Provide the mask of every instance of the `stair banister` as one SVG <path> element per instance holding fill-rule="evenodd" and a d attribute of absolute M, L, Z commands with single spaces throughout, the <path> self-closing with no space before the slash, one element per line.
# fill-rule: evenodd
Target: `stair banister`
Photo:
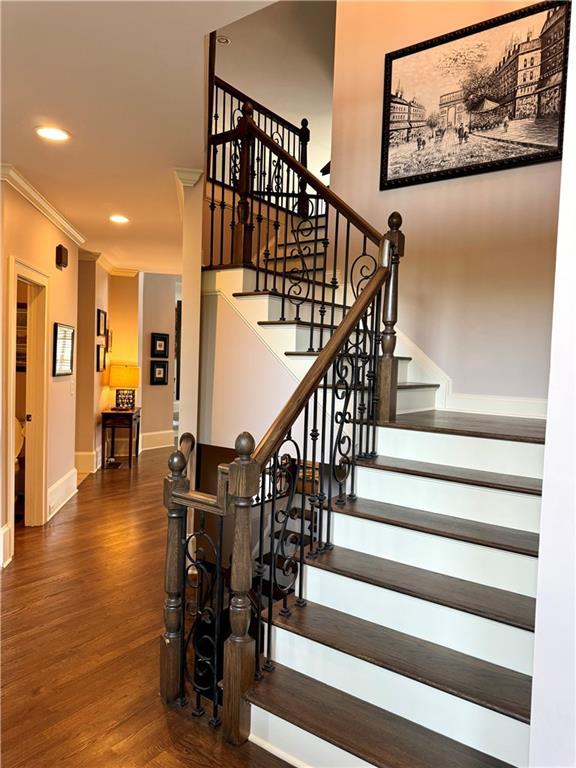
<path fill-rule="evenodd" d="M 399 213 L 395 212 L 390 215 L 388 222 L 390 229 L 385 236 L 391 247 L 390 275 L 384 294 L 382 348 L 383 356 L 380 363 L 380 386 L 378 406 L 378 423 L 383 424 L 396 420 L 398 374 L 398 358 L 394 356 L 396 344 L 396 332 L 395 328 L 398 317 L 398 276 L 400 260 L 404 253 L 404 235 L 400 230 L 402 223 L 402 218 Z"/>
<path fill-rule="evenodd" d="M 368 307 L 385 283 L 389 273 L 389 241 L 383 239 L 381 252 L 382 264 L 376 271 L 344 319 L 339 325 L 321 352 L 284 407 L 263 437 L 253 453 L 253 457 L 260 466 L 265 466 L 279 446 L 284 436 L 297 419 L 306 403 L 334 361 L 335 356 L 351 333 Z"/>

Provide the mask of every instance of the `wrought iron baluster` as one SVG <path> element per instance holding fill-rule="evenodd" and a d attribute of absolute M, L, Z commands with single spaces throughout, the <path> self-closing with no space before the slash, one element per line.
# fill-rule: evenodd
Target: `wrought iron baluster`
<path fill-rule="evenodd" d="M 350 235 L 351 225 L 348 219 L 346 223 L 345 250 L 344 268 L 343 277 L 343 300 L 342 319 L 346 315 L 347 309 L 348 286 L 350 279 L 349 267 L 350 245 Z"/>
<path fill-rule="evenodd" d="M 316 472 L 317 450 L 317 442 L 319 437 L 318 422 L 318 391 L 316 388 L 312 397 L 312 428 L 310 432 L 311 448 L 310 481 L 310 490 L 308 497 L 310 509 L 310 544 L 308 557 L 312 558 L 316 557 L 318 553 L 317 545 L 317 510 L 318 496 L 316 492 Z M 304 474 L 305 484 L 307 481 L 308 467 L 304 467 Z"/>
<path fill-rule="evenodd" d="M 272 659 L 272 636 L 273 614 L 275 574 L 276 569 L 275 550 L 275 531 L 277 492 L 276 476 L 278 469 L 278 453 L 276 452 L 268 466 L 268 471 L 272 473 L 270 479 L 271 503 L 270 524 L 269 547 L 269 584 L 267 614 L 266 655 L 264 667 L 265 671 L 271 671 L 275 668 Z"/>
<path fill-rule="evenodd" d="M 303 584 L 304 562 L 306 519 L 306 474 L 307 464 L 308 442 L 309 402 L 307 402 L 304 409 L 303 426 L 303 438 L 302 461 L 298 469 L 298 477 L 300 489 L 300 523 L 299 546 L 299 573 L 298 596 L 296 603 L 301 607 L 305 606 L 306 602 L 303 596 Z"/>
<path fill-rule="evenodd" d="M 262 632 L 263 632 L 262 617 L 263 595 L 264 555 L 265 527 L 266 499 L 266 472 L 261 473 L 261 481 L 259 519 L 258 559 L 255 571 L 257 578 L 257 604 L 256 608 L 257 616 L 256 643 L 256 676 L 258 680 L 261 676 Z"/>
<path fill-rule="evenodd" d="M 335 226 L 333 248 L 333 268 L 331 282 L 332 293 L 331 302 L 330 325 L 331 325 L 330 334 L 333 332 L 335 321 L 335 309 L 337 292 L 338 288 L 337 269 L 338 265 L 337 261 L 338 257 L 339 232 L 340 222 L 340 215 L 339 211 L 336 211 L 335 218 Z"/>
<path fill-rule="evenodd" d="M 328 257 L 328 248 L 329 242 L 328 238 L 329 216 L 330 207 L 327 207 L 324 236 L 321 240 L 323 249 L 321 275 L 321 301 L 319 310 L 320 318 L 318 352 L 323 348 L 324 332 L 326 309 L 326 273 Z M 313 276 L 314 282 L 316 279 L 316 271 Z"/>

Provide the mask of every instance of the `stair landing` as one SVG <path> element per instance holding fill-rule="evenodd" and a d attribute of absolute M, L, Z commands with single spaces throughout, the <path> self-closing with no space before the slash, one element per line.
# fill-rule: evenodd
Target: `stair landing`
<path fill-rule="evenodd" d="M 390 428 L 461 435 L 465 436 L 544 444 L 545 440 L 546 419 L 515 417 L 500 415 L 480 414 L 442 410 L 427 410 L 414 413 L 398 415 L 395 421 L 381 425 Z"/>

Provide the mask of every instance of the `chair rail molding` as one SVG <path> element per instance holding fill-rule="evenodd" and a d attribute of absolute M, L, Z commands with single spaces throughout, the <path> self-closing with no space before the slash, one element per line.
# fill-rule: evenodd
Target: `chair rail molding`
<path fill-rule="evenodd" d="M 12 165 L 8 164 L 2 164 L 0 168 L 0 180 L 9 184 L 46 217 L 52 223 L 75 242 L 79 246 L 83 245 L 86 239 L 27 179 Z"/>

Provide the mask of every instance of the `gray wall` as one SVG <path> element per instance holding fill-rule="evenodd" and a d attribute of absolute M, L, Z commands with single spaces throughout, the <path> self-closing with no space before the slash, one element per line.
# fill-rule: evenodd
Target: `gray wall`
<path fill-rule="evenodd" d="M 336 31 L 332 145 L 331 187 L 381 231 L 385 231 L 388 214 L 395 209 L 402 213 L 407 240 L 406 255 L 400 269 L 399 327 L 452 378 L 454 393 L 533 397 L 547 397 L 554 268 L 561 163 L 557 162 L 379 192 L 379 179 L 384 63 L 386 53 L 521 7 L 523 3 L 485 2 L 338 3 Z"/>

